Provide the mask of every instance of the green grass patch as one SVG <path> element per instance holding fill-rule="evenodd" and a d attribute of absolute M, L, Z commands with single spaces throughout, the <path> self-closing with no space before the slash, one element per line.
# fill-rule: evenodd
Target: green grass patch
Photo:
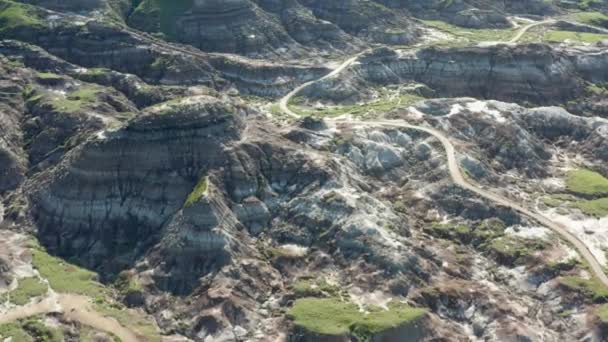
<path fill-rule="evenodd" d="M 599 12 L 580 12 L 573 15 L 575 20 L 580 23 L 598 26 L 608 28 L 608 16 Z"/>
<path fill-rule="evenodd" d="M 79 89 L 68 94 L 65 98 L 61 97 L 57 97 L 52 99 L 51 103 L 55 109 L 62 111 L 69 112 L 75 112 L 83 109 L 97 102 L 98 100 L 98 94 L 102 91 L 100 87 L 92 86 L 84 86 L 79 88 Z"/>
<path fill-rule="evenodd" d="M 135 294 L 143 293 L 143 288 L 141 284 L 137 280 L 132 277 L 126 272 L 121 272 L 118 276 L 114 284 L 115 286 L 123 296 L 127 296 Z"/>
<path fill-rule="evenodd" d="M 593 200 L 582 200 L 577 202 L 576 201 L 574 205 L 587 215 L 596 217 L 600 218 L 603 217 L 608 216 L 608 197 L 604 198 Z"/>
<path fill-rule="evenodd" d="M 59 75 L 53 73 L 43 72 L 39 72 L 41 73 L 37 73 L 36 76 L 38 79 L 43 80 L 55 81 L 63 79 L 63 77 Z"/>
<path fill-rule="evenodd" d="M 32 261 L 33 265 L 39 272 L 42 277 L 47 279 L 52 289 L 61 293 L 71 293 L 85 295 L 93 298 L 109 294 L 109 290 L 101 284 L 97 282 L 98 277 L 96 273 L 79 267 L 69 263 L 62 259 L 49 255 L 41 246 L 34 246 L 32 249 Z"/>
<path fill-rule="evenodd" d="M 589 85 L 586 88 L 587 93 L 591 94 L 592 95 L 604 95 L 608 94 L 608 83 L 593 83 Z"/>
<path fill-rule="evenodd" d="M 330 117 L 335 117 L 347 114 L 359 117 L 373 116 L 375 115 L 387 113 L 396 108 L 407 106 L 424 98 L 415 94 L 403 94 L 394 98 L 388 99 L 384 99 L 368 102 L 363 104 L 359 104 L 343 106 L 329 106 L 317 109 L 313 109 L 304 107 L 304 102 L 302 98 L 296 97 L 290 102 L 289 106 L 292 111 L 301 116 Z"/>
<path fill-rule="evenodd" d="M 156 326 L 151 319 L 147 317 L 143 314 L 137 311 L 128 309 L 120 304 L 113 304 L 102 301 L 98 301 L 95 305 L 95 310 L 106 316 L 114 318 L 123 326 L 133 330 L 142 337 L 144 341 L 155 342 L 162 342 L 161 336 Z"/>
<path fill-rule="evenodd" d="M 42 282 L 39 278 L 35 277 L 28 277 L 19 279 L 18 280 L 18 287 L 14 290 L 9 293 L 10 301 L 16 305 L 24 305 L 28 303 L 33 298 L 45 295 L 48 291 L 48 287 L 46 283 Z"/>
<path fill-rule="evenodd" d="M 489 41 L 508 41 L 516 34 L 517 30 L 515 29 L 473 29 L 456 26 L 443 21 L 431 20 L 421 20 L 425 25 L 454 36 L 454 38 L 437 42 L 433 45 L 439 45 L 456 46 Z"/>
<path fill-rule="evenodd" d="M 63 342 L 64 338 L 62 331 L 56 328 L 48 327 L 38 320 L 31 319 L 26 321 L 22 324 L 22 328 L 30 334 L 33 337 L 35 341 L 46 342 Z"/>
<path fill-rule="evenodd" d="M 424 231 L 433 236 L 444 239 L 453 240 L 458 240 L 464 243 L 471 243 L 475 245 L 479 245 L 489 240 L 503 236 L 506 225 L 499 219 L 488 219 L 472 226 L 462 224 L 446 223 L 436 223 L 424 228 Z"/>
<path fill-rule="evenodd" d="M 568 175 L 566 181 L 567 189 L 571 192 L 582 195 L 586 195 L 599 196 L 608 195 L 608 180 L 600 174 L 591 170 L 579 169 L 580 170 L 571 171 Z"/>
<path fill-rule="evenodd" d="M 208 186 L 209 179 L 208 176 L 204 176 L 199 179 L 198 183 L 197 183 L 192 191 L 187 198 L 185 203 L 184 205 L 185 207 L 189 207 L 196 203 L 207 194 Z"/>
<path fill-rule="evenodd" d="M 15 342 L 33 342 L 34 340 L 19 324 L 15 323 L 9 323 L 5 324 L 0 324 L 0 340 L 4 340 L 10 338 Z"/>
<path fill-rule="evenodd" d="M 487 251 L 496 257 L 498 261 L 504 264 L 518 264 L 524 262 L 526 257 L 530 256 L 536 252 L 545 248 L 545 243 L 542 241 L 529 239 L 513 236 L 503 236 L 492 240 L 484 246 Z"/>
<path fill-rule="evenodd" d="M 294 321 L 296 325 L 312 333 L 335 336 L 346 335 L 356 336 L 359 341 L 368 341 L 373 334 L 415 322 L 427 311 L 423 309 L 415 308 L 399 303 L 389 303 L 389 311 L 378 308 L 371 308 L 367 314 L 360 312 L 358 306 L 349 302 L 344 302 L 336 298 L 301 298 L 296 301 L 288 314 Z"/>
<path fill-rule="evenodd" d="M 608 324 L 608 304 L 604 304 L 599 307 L 597 311 L 597 314 L 602 323 Z"/>
<path fill-rule="evenodd" d="M 38 16 L 36 8 L 30 5 L 18 3 L 12 1 L 0 0 L 0 33 L 2 33 L 28 27 L 39 28 L 44 26 L 43 20 Z"/>
<path fill-rule="evenodd" d="M 544 39 L 549 42 L 560 43 L 568 40 L 580 43 L 595 43 L 604 40 L 608 39 L 608 34 L 589 33 L 585 32 L 580 32 L 557 30 L 550 30 L 545 34 Z"/>
<path fill-rule="evenodd" d="M 579 292 L 591 299 L 595 302 L 604 302 L 608 301 L 608 288 L 595 278 L 589 279 L 584 279 L 579 277 L 573 276 L 568 276 L 560 279 L 560 284 L 564 287 L 570 290 Z"/>

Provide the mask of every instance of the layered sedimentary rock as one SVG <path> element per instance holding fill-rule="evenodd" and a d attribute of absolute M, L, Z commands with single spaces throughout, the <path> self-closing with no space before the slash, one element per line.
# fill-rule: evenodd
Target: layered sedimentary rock
<path fill-rule="evenodd" d="M 23 76 L 16 67 L 4 58 L 0 58 L 0 130 L 2 133 L 2 139 L 0 139 L 0 194 L 16 188 L 24 179 L 26 171 L 28 165 L 23 148 L 23 137 L 20 127 L 20 123 L 23 118 L 25 110 L 25 104 L 19 95 L 23 91 L 25 84 L 21 79 Z"/>
<path fill-rule="evenodd" d="M 450 48 L 429 48 L 411 52 L 395 51 L 383 48 L 370 53 L 360 59 L 360 64 L 351 67 L 352 73 L 344 78 L 330 79 L 309 88 L 305 92 L 308 96 L 340 100 L 333 95 L 344 93 L 343 88 L 347 86 L 364 94 L 369 85 L 382 85 L 397 84 L 413 81 L 424 83 L 438 92 L 441 96 L 470 96 L 482 98 L 540 104 L 564 103 L 584 93 L 588 82 L 603 82 L 608 80 L 607 68 L 608 54 L 602 47 L 593 47 L 578 49 L 562 49 L 539 44 L 527 44 L 513 48 L 505 45 L 498 45 L 486 47 Z"/>
<path fill-rule="evenodd" d="M 322 1 L 260 1 L 242 0 L 220 1 L 212 0 L 196 1 L 174 5 L 164 1 L 156 2 L 144 0 L 135 9 L 128 19 L 129 24 L 137 28 L 152 32 L 162 32 L 172 39 L 193 45 L 205 51 L 232 52 L 254 56 L 258 55 L 303 54 L 307 49 L 314 48 L 332 51 L 339 49 L 352 50 L 360 45 L 360 39 L 369 41 L 393 44 L 406 44 L 414 40 L 417 34 L 413 24 L 406 18 L 373 1 L 352 1 L 336 3 L 330 3 Z"/>
<path fill-rule="evenodd" d="M 320 66 L 312 67 L 308 66 L 263 62 L 233 56 L 217 55 L 210 55 L 193 48 L 167 43 L 157 39 L 101 21 L 91 20 L 75 20 L 70 14 L 50 12 L 37 7 L 27 7 L 41 24 L 28 26 L 17 26 L 3 31 L 3 38 L 19 40 L 19 42 L 5 40 L 0 43 L 0 51 L 6 55 L 25 59 L 27 65 L 34 67 L 53 70 L 57 68 L 79 72 L 78 68 L 106 68 L 123 73 L 136 75 L 148 83 L 167 85 L 204 85 L 219 89 L 233 86 L 243 93 L 266 96 L 277 96 L 285 93 L 297 84 L 316 78 L 327 72 L 327 68 Z M 51 66 L 45 63 L 51 61 Z"/>
<path fill-rule="evenodd" d="M 160 106 L 130 122 L 127 126 L 117 131 L 100 133 L 78 149 L 72 151 L 60 166 L 39 176 L 32 194 L 42 241 L 59 254 L 80 256 L 85 264 L 95 267 L 106 267 L 110 270 L 130 262 L 158 239 L 160 229 L 168 218 L 182 207 L 186 198 L 193 188 L 201 174 L 221 161 L 218 157 L 223 148 L 223 144 L 239 138 L 242 127 L 242 113 L 236 108 L 208 97 L 197 97 L 194 102 Z M 114 257 L 108 266 L 108 256 Z"/>

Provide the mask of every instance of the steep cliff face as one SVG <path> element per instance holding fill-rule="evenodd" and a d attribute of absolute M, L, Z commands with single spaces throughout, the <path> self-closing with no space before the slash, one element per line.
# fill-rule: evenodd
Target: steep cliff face
<path fill-rule="evenodd" d="M 583 94 L 587 86 L 587 82 L 603 82 L 607 80 L 606 67 L 608 55 L 602 47 L 591 47 L 574 50 L 555 48 L 547 45 L 529 44 L 513 48 L 503 45 L 484 47 L 450 48 L 430 48 L 411 52 L 379 49 L 361 58 L 361 63 L 350 68 L 355 75 L 350 74 L 347 79 L 339 79 L 327 80 L 304 91 L 308 96 L 334 99 L 338 99 L 345 85 L 356 90 L 360 94 L 365 94 L 369 85 L 384 85 L 397 84 L 413 81 L 424 83 L 435 90 L 442 96 L 469 96 L 525 103 L 544 104 L 564 103 Z"/>
<path fill-rule="evenodd" d="M 40 237 L 42 241 L 59 254 L 79 256 L 87 266 L 115 271 L 128 264 L 158 240 L 160 229 L 168 218 L 179 210 L 201 175 L 211 166 L 221 162 L 217 155 L 223 150 L 223 144 L 239 138 L 242 127 L 242 112 L 213 98 L 197 97 L 193 103 L 164 104 L 133 120 L 125 127 L 116 131 L 101 131 L 81 147 L 72 151 L 69 156 L 59 166 L 40 175 L 32 187 L 32 199 L 35 205 Z"/>
<path fill-rule="evenodd" d="M 0 129 L 3 133 L 0 142 L 0 195 L 9 190 L 14 190 L 24 179 L 25 173 L 28 165 L 23 148 L 23 137 L 20 127 L 20 122 L 23 118 L 25 110 L 25 103 L 20 95 L 23 90 L 25 85 L 22 79 L 22 75 L 17 68 L 4 58 L 0 58 Z"/>
<path fill-rule="evenodd" d="M 285 54 L 299 55 L 311 48 L 321 49 L 335 52 L 339 49 L 352 50 L 360 45 L 360 39 L 372 42 L 403 44 L 413 41 L 417 35 L 414 25 L 406 18 L 373 1 L 352 1 L 337 3 L 313 1 L 261 1 L 241 0 L 221 1 L 209 0 L 172 2 L 166 1 L 144 0 L 135 9 L 128 19 L 129 24 L 136 28 L 152 32 L 161 32 L 172 39 L 193 45 L 205 51 L 230 52 L 254 56 Z"/>
<path fill-rule="evenodd" d="M 203 85 L 218 89 L 223 89 L 232 86 L 244 93 L 265 96 L 277 96 L 283 94 L 298 84 L 320 76 L 329 71 L 324 67 L 264 62 L 236 56 L 208 54 L 194 48 L 167 43 L 162 40 L 126 28 L 113 22 L 75 15 L 68 12 L 53 12 L 40 7 L 22 5 L 6 1 L 0 3 L 0 9 L 25 11 L 28 16 L 23 21 L 1 29 L 4 39 L 14 39 L 20 42 L 5 40 L 0 43 L 0 51 L 7 56 L 22 59 L 30 66 L 48 70 L 58 69 L 74 73 L 83 67 L 90 68 L 104 68 L 123 73 L 136 75 L 146 82 L 153 84 L 172 85 Z"/>

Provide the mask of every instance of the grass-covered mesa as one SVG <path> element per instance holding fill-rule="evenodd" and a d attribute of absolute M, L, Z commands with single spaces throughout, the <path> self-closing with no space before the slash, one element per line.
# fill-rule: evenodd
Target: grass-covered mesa
<path fill-rule="evenodd" d="M 0 0 L 0 34 L 25 28 L 44 27 L 44 22 L 38 15 L 36 8 L 30 5 L 20 3 L 6 0 Z"/>
<path fill-rule="evenodd" d="M 360 311 L 358 306 L 350 302 L 343 301 L 337 298 L 301 298 L 296 301 L 288 314 L 296 326 L 312 334 L 335 336 L 354 336 L 360 341 L 369 341 L 373 335 L 391 329 L 414 323 L 424 315 L 425 310 L 394 302 L 389 303 L 389 310 L 378 308 L 371 308 L 365 313 Z"/>

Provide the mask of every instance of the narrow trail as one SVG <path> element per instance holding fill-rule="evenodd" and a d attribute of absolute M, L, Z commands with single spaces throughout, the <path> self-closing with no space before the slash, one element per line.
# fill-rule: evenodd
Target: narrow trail
<path fill-rule="evenodd" d="M 567 229 L 564 225 L 551 221 L 550 219 L 539 213 L 524 207 L 513 201 L 503 196 L 491 191 L 483 189 L 478 185 L 467 180 L 462 173 L 456 157 L 456 150 L 450 139 L 441 132 L 433 128 L 413 125 L 398 121 L 388 120 L 379 120 L 355 122 L 337 119 L 332 121 L 339 123 L 346 123 L 352 125 L 366 126 L 370 127 L 375 126 L 404 128 L 417 130 L 425 132 L 433 136 L 440 141 L 446 152 L 450 176 L 455 184 L 499 205 L 510 208 L 550 229 L 559 235 L 565 240 L 574 246 L 580 254 L 589 264 L 593 272 L 596 276 L 604 285 L 608 286 L 608 277 L 605 273 L 602 266 L 584 243 Z"/>
<path fill-rule="evenodd" d="M 301 91 L 307 87 L 315 83 L 319 82 L 337 75 L 345 69 L 354 63 L 363 53 L 367 52 L 367 50 L 356 55 L 345 61 L 339 66 L 331 72 L 324 76 L 318 79 L 307 82 L 300 85 L 294 89 L 286 95 L 280 100 L 279 104 L 281 111 L 291 117 L 295 118 L 299 118 L 300 116 L 294 112 L 290 110 L 288 105 L 290 100 Z"/>
<path fill-rule="evenodd" d="M 524 36 L 527 31 L 535 27 L 547 24 L 550 24 L 556 22 L 552 19 L 542 21 L 533 23 L 523 26 L 513 38 L 506 43 L 512 44 L 516 43 Z"/>
<path fill-rule="evenodd" d="M 107 317 L 99 313 L 91 305 L 90 298 L 84 296 L 68 294 L 53 294 L 39 301 L 14 308 L 4 313 L 0 312 L 0 324 L 8 323 L 38 315 L 53 313 L 62 313 L 67 320 L 75 321 L 100 331 L 112 334 L 120 338 L 124 342 L 142 342 L 145 340 L 139 337 L 136 333 L 125 327 L 113 318 Z"/>
<path fill-rule="evenodd" d="M 396 127 L 413 129 L 425 132 L 437 138 L 443 146 L 446 152 L 450 176 L 455 184 L 499 205 L 510 208 L 519 213 L 555 232 L 563 239 L 573 245 L 582 257 L 589 265 L 594 274 L 604 285 L 608 287 L 608 278 L 601 264 L 582 241 L 568 230 L 564 225 L 551 221 L 550 219 L 539 213 L 524 207 L 513 201 L 492 191 L 486 190 L 466 180 L 461 171 L 457 160 L 454 146 L 448 137 L 434 128 L 413 125 L 400 121 L 383 120 L 361 121 L 355 121 L 347 119 L 329 119 L 336 123 L 364 126 L 373 126 Z M 289 101 L 305 88 L 315 83 L 337 75 L 355 62 L 363 52 L 348 59 L 330 73 L 318 79 L 302 84 L 280 99 L 280 108 L 283 113 L 294 118 L 301 117 L 289 109 Z M 527 31 L 534 27 L 555 22 L 554 18 L 525 25 L 508 41 L 498 43 L 505 44 L 513 44 L 519 41 Z"/>
<path fill-rule="evenodd" d="M 319 79 L 309 81 L 300 85 L 280 99 L 279 104 L 281 111 L 285 114 L 293 118 L 299 118 L 300 116 L 289 108 L 289 103 L 291 99 L 304 89 L 311 85 L 316 83 L 338 75 L 339 74 L 351 65 L 356 62 L 361 55 L 369 51 L 370 50 L 366 50 L 361 52 L 346 60 L 335 69 Z M 547 24 L 553 23 L 554 19 L 550 19 L 542 21 L 528 24 L 519 29 L 515 35 L 508 41 L 498 42 L 492 42 L 492 44 L 512 44 L 518 42 L 525 34 L 529 30 L 534 27 Z"/>

